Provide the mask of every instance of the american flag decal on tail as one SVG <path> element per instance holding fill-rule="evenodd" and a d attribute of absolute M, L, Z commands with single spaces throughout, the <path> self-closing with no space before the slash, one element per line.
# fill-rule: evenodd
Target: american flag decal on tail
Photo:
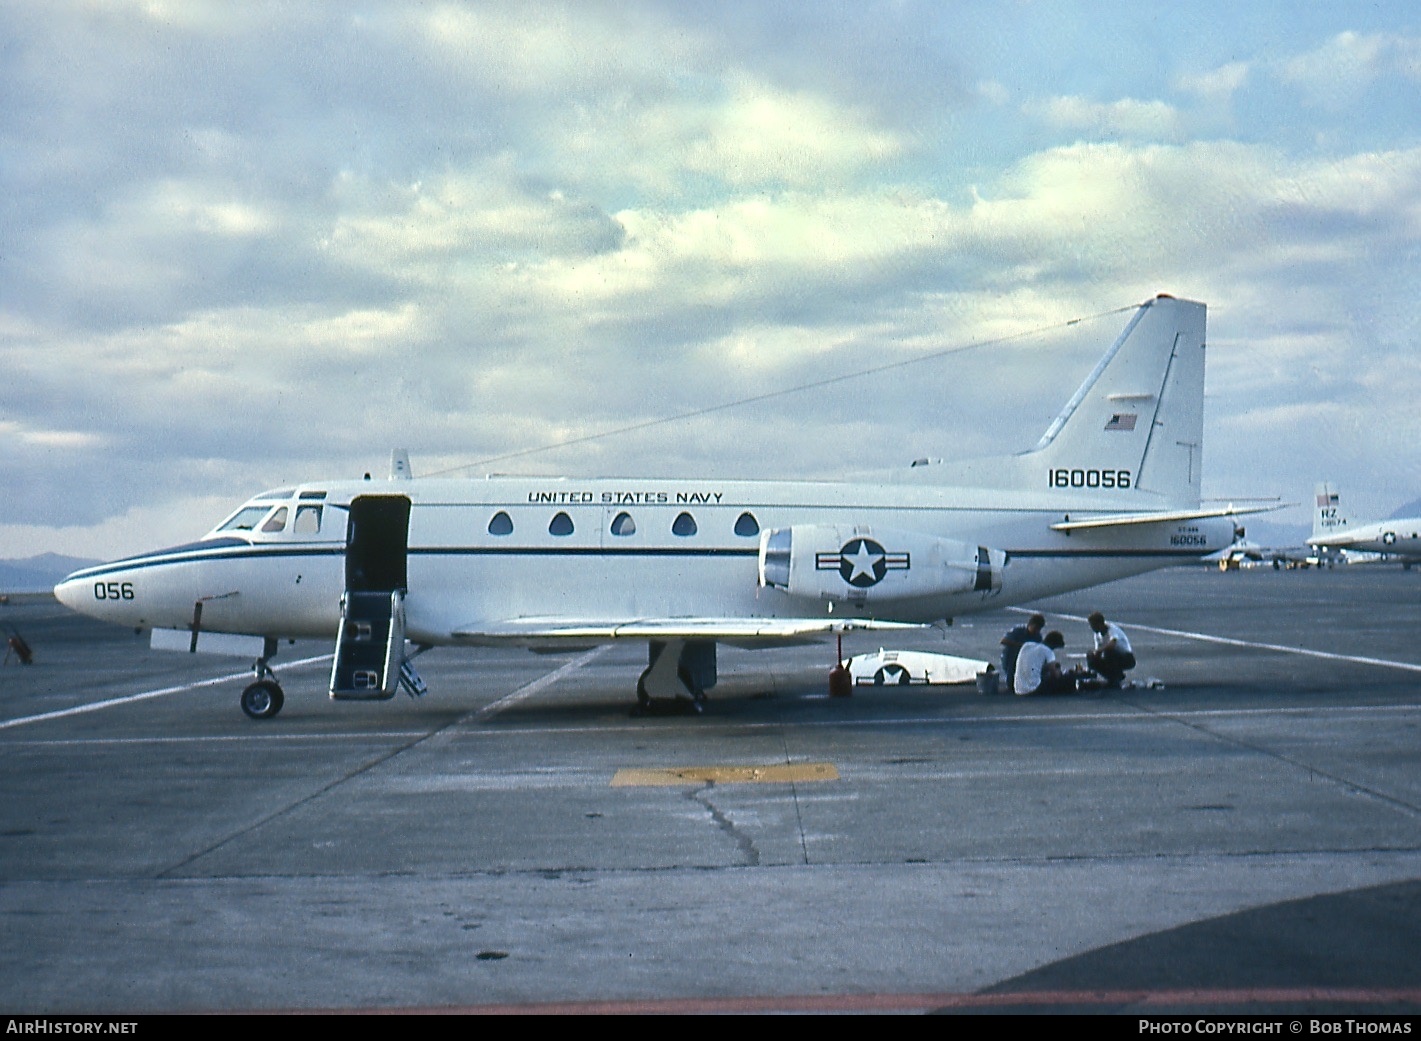
<path fill-rule="evenodd" d="M 1138 414 L 1131 413 L 1114 413 L 1104 427 L 1104 431 L 1134 431 Z"/>

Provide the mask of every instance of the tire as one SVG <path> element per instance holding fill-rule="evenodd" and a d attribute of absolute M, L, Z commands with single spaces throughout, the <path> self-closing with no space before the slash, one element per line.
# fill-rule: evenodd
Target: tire
<path fill-rule="evenodd" d="M 280 712 L 284 704 L 284 696 L 281 688 L 274 680 L 262 680 L 250 684 L 241 694 L 241 706 L 244 713 L 251 719 L 260 720 L 273 718 Z"/>

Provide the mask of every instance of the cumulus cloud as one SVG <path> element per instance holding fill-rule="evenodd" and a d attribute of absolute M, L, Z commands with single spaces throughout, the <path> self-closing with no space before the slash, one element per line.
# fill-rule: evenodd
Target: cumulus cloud
<path fill-rule="evenodd" d="M 1226 102 L 1247 85 L 1250 74 L 1250 63 L 1236 61 L 1198 73 L 1180 73 L 1175 76 L 1173 82 L 1175 89 L 1210 102 Z"/>
<path fill-rule="evenodd" d="M 1298 88 L 1315 104 L 1325 108 L 1337 108 L 1352 102 L 1377 80 L 1393 76 L 1414 83 L 1421 79 L 1421 37 L 1391 33 L 1361 33 L 1346 31 L 1338 34 L 1319 47 L 1283 61 L 1275 67 L 1276 74 L 1283 82 Z"/>
<path fill-rule="evenodd" d="M 456 77 L 475 79 L 494 91 L 561 99 L 591 92 L 664 91 L 677 70 L 701 65 L 713 55 L 708 41 L 688 23 L 668 19 L 655 5 L 558 3 L 541 4 L 536 17 L 521 3 L 496 3 L 477 6 L 442 2 L 427 9 L 412 9 L 407 16 Z"/>
<path fill-rule="evenodd" d="M 342 210 L 320 236 L 321 252 L 341 264 L 372 269 L 393 279 L 435 281 L 447 276 L 450 266 L 465 261 L 494 265 L 537 257 L 597 253 L 617 246 L 624 231 L 614 220 L 588 201 L 571 199 L 562 192 L 524 183 L 505 163 L 497 162 L 464 170 L 444 172 L 428 181 L 396 187 L 343 176 L 337 188 L 344 200 Z"/>
<path fill-rule="evenodd" d="M 14 442 L 26 446 L 34 446 L 47 449 L 84 450 L 102 448 L 106 439 L 94 433 L 84 431 L 28 428 L 12 420 L 0 420 L 0 439 Z"/>
<path fill-rule="evenodd" d="M 1023 110 L 1054 127 L 1096 138 L 1162 139 L 1169 140 L 1178 138 L 1183 130 L 1179 114 L 1172 105 L 1159 100 L 1145 101 L 1129 98 L 1103 103 L 1076 96 L 1058 96 L 1042 102 L 1029 102 Z"/>
<path fill-rule="evenodd" d="M 1010 99 L 1010 92 L 1000 81 L 988 79 L 980 81 L 976 86 L 977 95 L 992 105 L 999 106 L 1007 104 Z"/>
<path fill-rule="evenodd" d="M 739 82 L 728 101 L 718 108 L 686 150 L 687 169 L 720 178 L 732 185 L 780 184 L 794 186 L 824 182 L 867 165 L 893 158 L 902 151 L 902 143 L 894 134 L 877 129 L 860 114 L 805 92 L 785 93 L 751 82 Z"/>

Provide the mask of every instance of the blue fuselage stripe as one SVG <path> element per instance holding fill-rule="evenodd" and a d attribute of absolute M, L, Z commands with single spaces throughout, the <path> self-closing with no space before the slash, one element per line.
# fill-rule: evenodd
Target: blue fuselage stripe
<path fill-rule="evenodd" d="M 488 546 L 484 547 L 410 547 L 409 556 L 440 558 L 467 556 L 514 557 L 699 558 L 756 558 L 759 547 L 551 547 Z M 320 547 L 285 548 L 249 547 L 126 559 L 77 572 L 65 581 L 96 579 L 117 573 L 210 561 L 273 558 L 312 559 L 345 556 L 345 546 L 329 545 Z M 1007 549 L 1009 559 L 1126 559 L 1159 558 L 1196 559 L 1200 554 L 1198 550 L 1162 549 Z"/>

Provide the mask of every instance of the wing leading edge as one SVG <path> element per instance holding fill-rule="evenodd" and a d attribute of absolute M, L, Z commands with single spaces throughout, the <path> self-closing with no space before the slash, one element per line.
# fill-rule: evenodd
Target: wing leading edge
<path fill-rule="evenodd" d="M 529 617 L 489 623 L 476 623 L 457 628 L 450 634 L 454 640 L 473 644 L 492 643 L 541 644 L 565 642 L 593 643 L 625 639 L 646 640 L 715 640 L 735 646 L 750 647 L 812 643 L 825 636 L 843 632 L 865 630 L 911 630 L 925 628 L 920 624 L 846 618 L 666 618 L 603 620 L 571 620 L 563 618 L 535 618 Z"/>

